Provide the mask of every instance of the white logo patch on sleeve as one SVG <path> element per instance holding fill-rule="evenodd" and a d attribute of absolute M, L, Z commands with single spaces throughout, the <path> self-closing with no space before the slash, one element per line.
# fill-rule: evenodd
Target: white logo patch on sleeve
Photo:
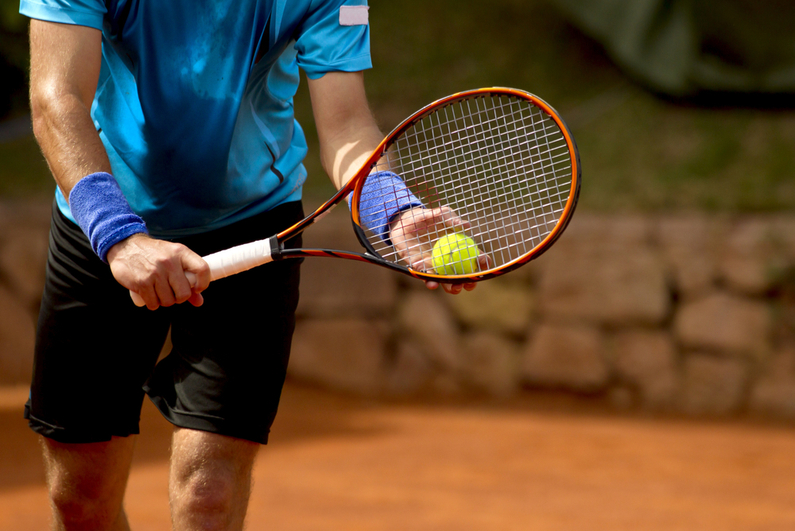
<path fill-rule="evenodd" d="M 341 6 L 340 9 L 339 24 L 342 26 L 348 26 L 367 25 L 369 20 L 368 11 L 370 6 Z"/>

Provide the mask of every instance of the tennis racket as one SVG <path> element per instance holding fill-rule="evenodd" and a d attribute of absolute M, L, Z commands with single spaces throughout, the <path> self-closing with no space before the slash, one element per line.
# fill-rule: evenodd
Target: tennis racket
<path fill-rule="evenodd" d="M 376 264 L 420 279 L 448 283 L 476 282 L 502 275 L 540 256 L 560 237 L 574 213 L 581 185 L 581 169 L 576 143 L 564 122 L 553 108 L 531 93 L 509 88 L 486 88 L 457 93 L 436 101 L 412 114 L 385 138 L 354 177 L 345 186 L 303 220 L 269 238 L 231 248 L 203 257 L 209 264 L 213 281 L 277 260 L 317 256 L 343 258 Z M 352 193 L 350 204 L 354 232 L 365 252 L 324 249 L 286 248 L 282 244 L 317 221 Z M 382 177 L 385 173 L 399 178 L 415 202 L 389 219 L 391 231 L 371 230 L 362 219 L 385 214 L 402 202 L 394 188 L 367 181 Z M 470 252 L 449 253 L 444 271 L 436 271 L 432 254 L 437 240 L 453 232 L 465 235 L 478 246 L 476 261 Z M 132 291 L 133 300 L 140 306 L 144 301 Z M 464 263 L 457 269 L 455 261 L 457 254 Z"/>

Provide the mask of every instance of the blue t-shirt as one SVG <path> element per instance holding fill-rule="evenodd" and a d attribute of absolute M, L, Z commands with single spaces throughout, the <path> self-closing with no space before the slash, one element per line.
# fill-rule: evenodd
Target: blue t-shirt
<path fill-rule="evenodd" d="M 367 6 L 363 0 L 21 0 L 20 12 L 32 18 L 91 27 L 102 31 L 102 66 L 91 113 L 108 154 L 115 177 L 134 211 L 143 217 L 153 235 L 172 236 L 204 232 L 270 209 L 281 203 L 300 199 L 306 172 L 301 162 L 308 151 L 304 135 L 293 114 L 293 99 L 299 83 L 299 67 L 312 79 L 331 71 L 359 71 L 370 67 L 369 28 L 359 16 L 353 24 L 342 22 L 341 6 Z M 67 203 L 59 190 L 56 197 L 63 212 L 71 218 Z"/>

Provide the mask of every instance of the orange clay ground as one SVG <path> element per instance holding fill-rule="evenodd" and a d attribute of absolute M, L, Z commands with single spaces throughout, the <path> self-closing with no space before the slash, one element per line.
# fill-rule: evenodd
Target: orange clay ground
<path fill-rule="evenodd" d="M 531 404 L 425 406 L 414 404 L 385 404 L 329 394 L 288 384 L 270 445 L 262 451 L 257 464 L 247 530 L 299 531 L 485 531 L 536 530 L 599 531 L 714 530 L 718 531 L 795 530 L 795 427 L 747 421 L 708 422 L 650 419 L 568 407 L 541 407 Z M 36 439 L 21 418 L 24 389 L 0 391 L 0 531 L 47 530 L 49 514 Z M 170 427 L 147 402 L 125 505 L 134 531 L 170 530 L 166 498 L 167 458 Z"/>

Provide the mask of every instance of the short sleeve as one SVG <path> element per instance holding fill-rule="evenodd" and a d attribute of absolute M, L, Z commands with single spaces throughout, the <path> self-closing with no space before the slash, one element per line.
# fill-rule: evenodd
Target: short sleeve
<path fill-rule="evenodd" d="M 369 27 L 366 14 L 367 6 L 366 0 L 332 0 L 320 2 L 318 6 L 313 8 L 298 29 L 296 43 L 298 65 L 305 71 L 308 77 L 315 79 L 330 71 L 361 71 L 372 67 L 370 52 Z M 352 8 L 363 13 L 354 23 L 347 22 L 342 10 Z"/>
<path fill-rule="evenodd" d="M 52 22 L 80 25 L 102 30 L 104 16 L 107 11 L 103 0 L 21 0 L 19 13 L 30 18 Z"/>

